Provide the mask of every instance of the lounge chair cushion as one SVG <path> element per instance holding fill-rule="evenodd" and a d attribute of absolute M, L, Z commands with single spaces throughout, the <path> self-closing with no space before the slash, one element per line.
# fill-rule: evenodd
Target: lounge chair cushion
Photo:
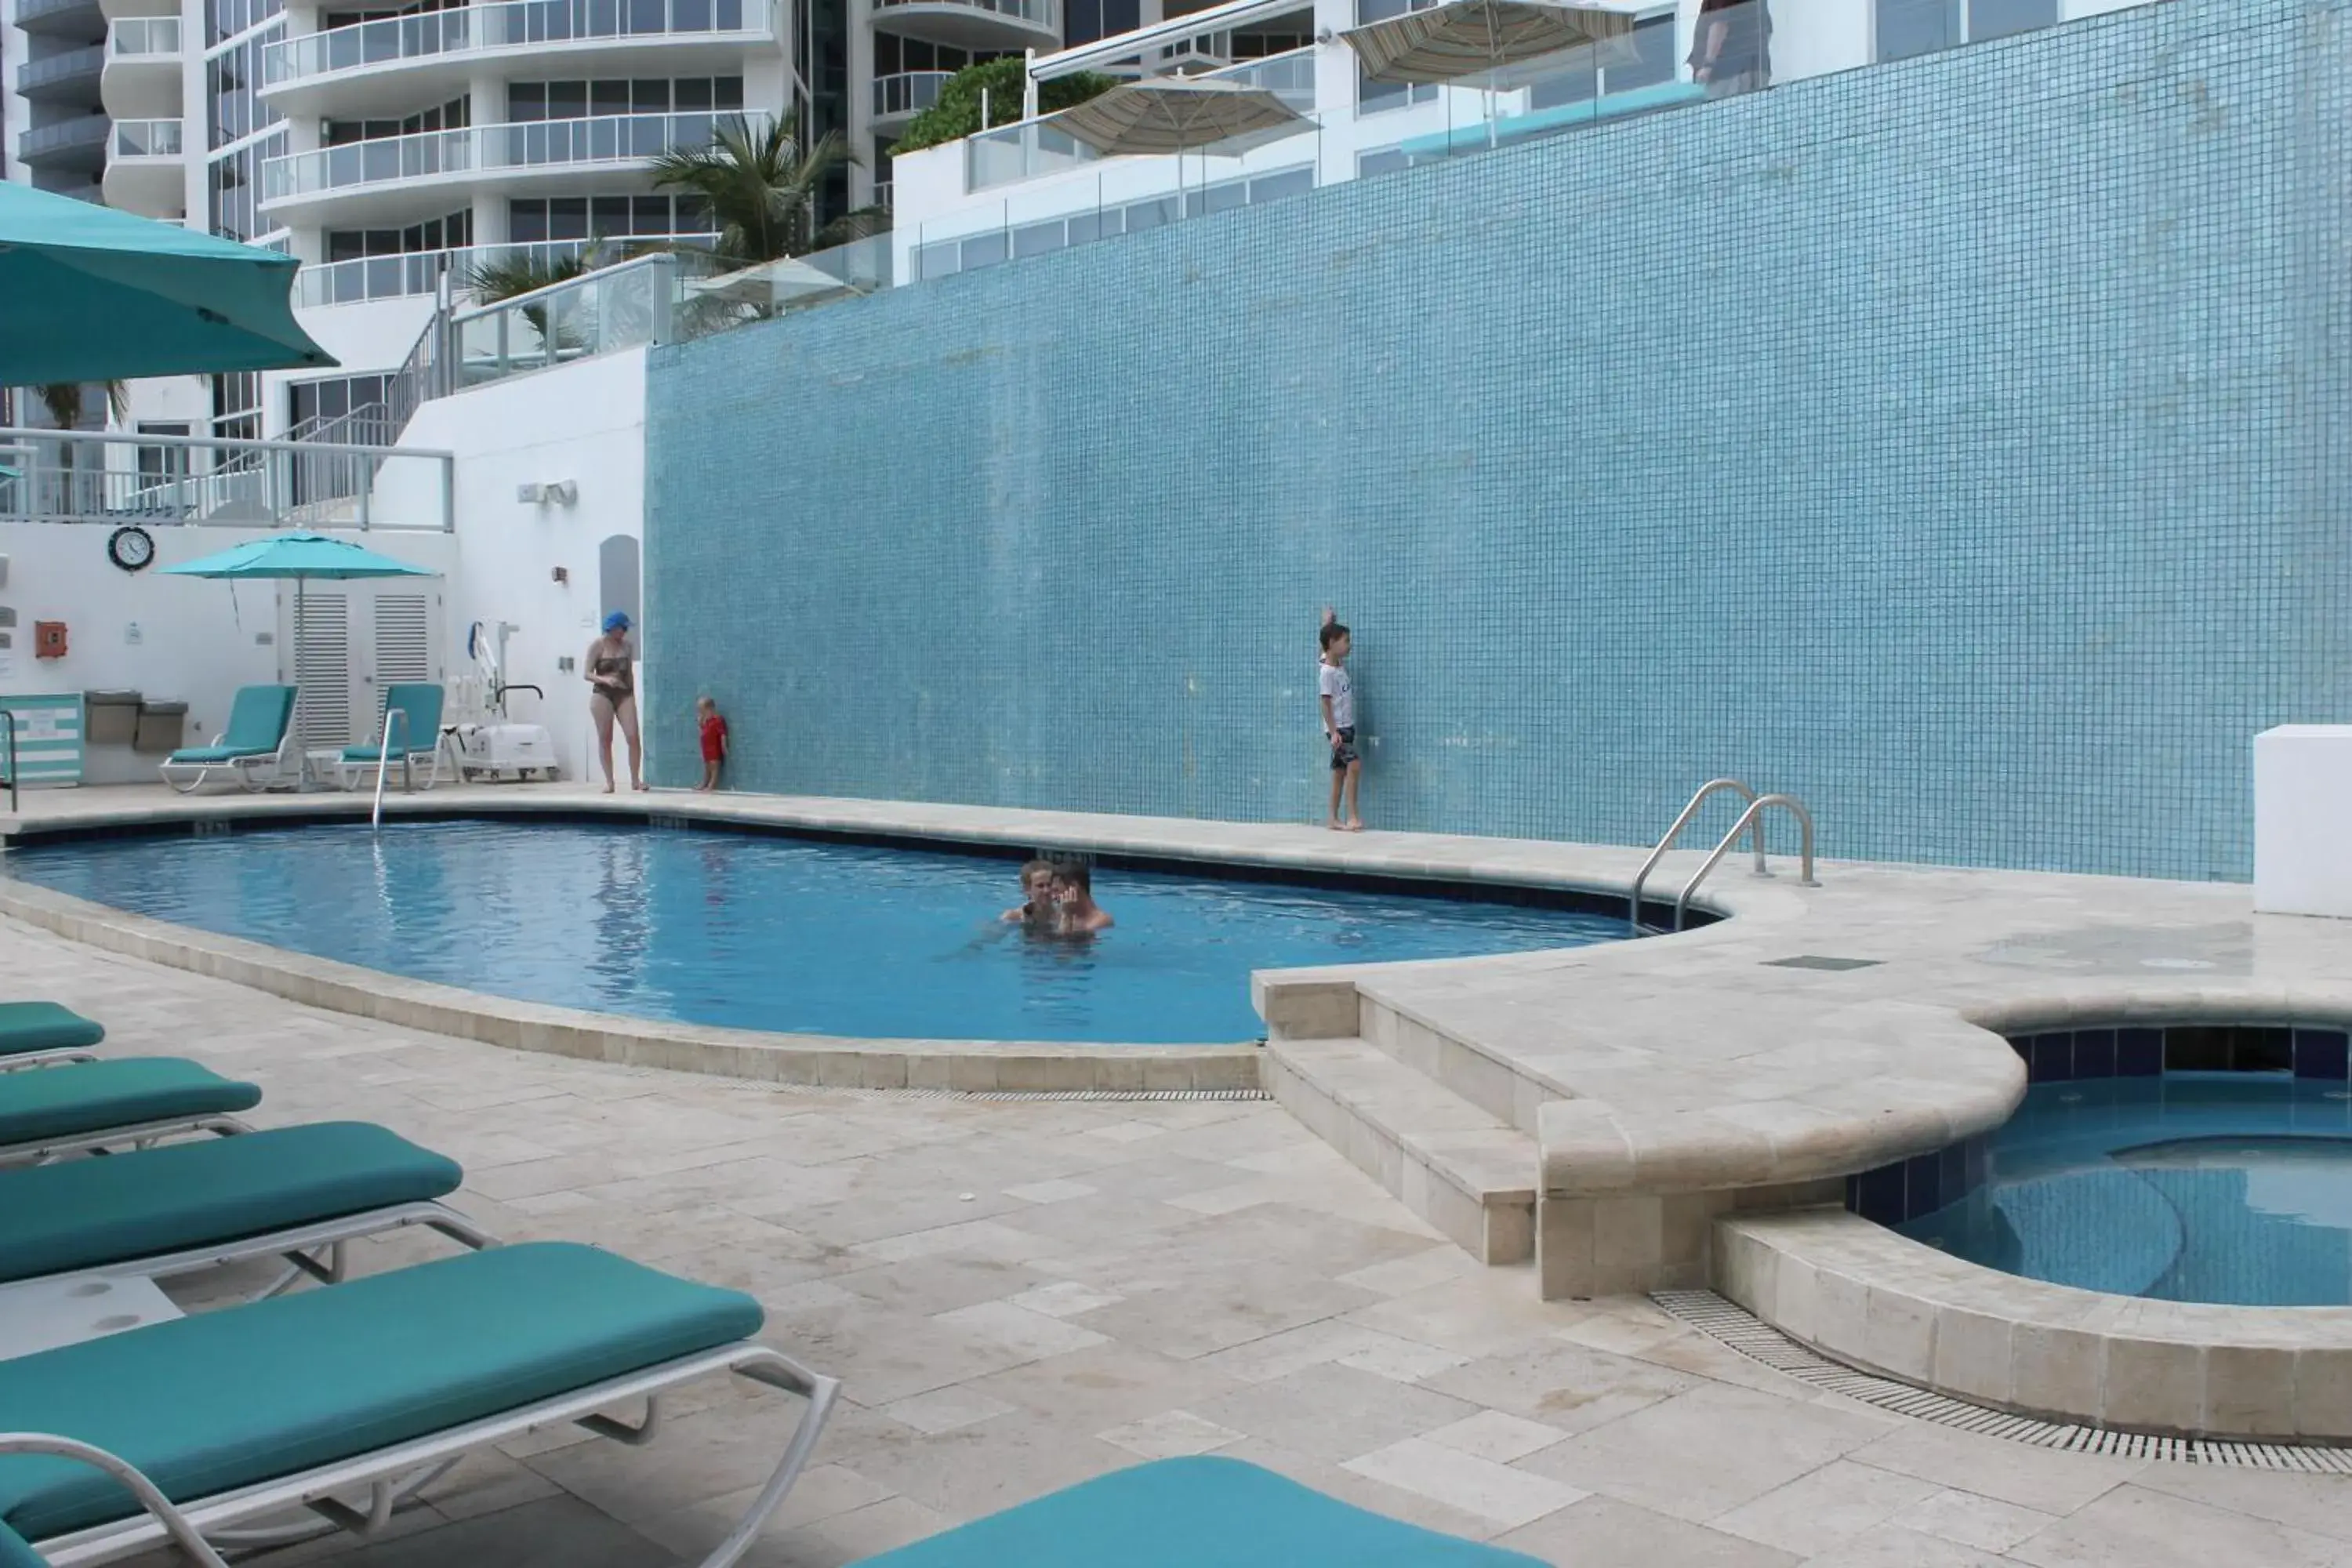
<path fill-rule="evenodd" d="M 752 1336 L 762 1326 L 762 1309 L 750 1296 L 673 1278 L 588 1246 L 534 1242 L 467 1254 L 0 1362 L 0 1407 L 10 1428 L 67 1436 L 104 1447 L 138 1467 L 176 1501 L 187 1501 L 367 1454 Z M 43 1457 L 0 1457 L 0 1521 L 32 1542 L 134 1512 L 127 1493 L 84 1467 Z"/>
<path fill-rule="evenodd" d="M 0 1074 L 0 1146 L 76 1136 L 118 1127 L 191 1117 L 232 1114 L 251 1109 L 262 1097 L 258 1086 L 219 1077 L 196 1063 L 177 1058 L 146 1058 L 85 1062 Z"/>
<path fill-rule="evenodd" d="M 0 1525 L 0 1568 L 48 1568 L 46 1561 L 37 1554 L 13 1531 Z"/>
<path fill-rule="evenodd" d="M 184 749 L 173 752 L 166 760 L 166 765 L 207 766 L 224 765 L 240 760 L 275 756 L 278 746 L 273 744 L 257 751 L 226 745 L 215 745 Z"/>
<path fill-rule="evenodd" d="M 18 1280 L 230 1241 L 399 1205 L 443 1198 L 460 1186 L 463 1173 L 457 1163 L 373 1124 L 340 1121 L 258 1131 L 236 1137 L 165 1145 L 109 1157 L 0 1171 L 0 1281 Z"/>
<path fill-rule="evenodd" d="M 104 1039 L 105 1032 L 100 1025 L 53 1002 L 42 1001 L 0 1002 L 0 1058 L 38 1051 L 94 1047 Z"/>
<path fill-rule="evenodd" d="M 1214 1456 L 1161 1460 L 1106 1475 L 866 1561 L 862 1568 L 1541 1568 L 1539 1559 L 1434 1532 L 1350 1506 L 1256 1466 Z"/>

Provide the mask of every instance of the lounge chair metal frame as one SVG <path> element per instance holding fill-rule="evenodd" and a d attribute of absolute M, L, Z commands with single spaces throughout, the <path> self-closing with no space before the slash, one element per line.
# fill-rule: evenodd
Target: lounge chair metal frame
<path fill-rule="evenodd" d="M 61 1047 L 0 1057 L 0 1074 L 28 1068 L 66 1065 L 103 1059 L 102 1054 L 91 1047 Z"/>
<path fill-rule="evenodd" d="M 0 1167 L 21 1163 L 44 1163 L 64 1155 L 122 1149 L 144 1149 L 172 1138 L 205 1133 L 228 1137 L 254 1131 L 247 1123 L 227 1114 L 208 1114 L 121 1126 L 54 1139 L 0 1145 Z"/>
<path fill-rule="evenodd" d="M 68 1279 L 140 1279 L 158 1280 L 263 1258 L 283 1257 L 288 1266 L 274 1280 L 243 1298 L 249 1302 L 277 1296 L 306 1279 L 326 1285 L 340 1284 L 346 1277 L 345 1244 L 420 1226 L 468 1249 L 478 1251 L 501 1245 L 499 1238 L 457 1211 L 436 1202 L 417 1201 L 369 1210 L 334 1219 L 135 1259 L 91 1265 L 42 1279 L 51 1280 Z"/>
<path fill-rule="evenodd" d="M 81 1461 L 115 1477 L 144 1510 L 127 1519 L 31 1543 L 54 1568 L 94 1568 L 169 1542 L 204 1568 L 228 1568 L 221 1551 L 285 1544 L 342 1530 L 365 1537 L 383 1529 L 397 1510 L 471 1451 L 565 1423 L 631 1446 L 647 1445 L 659 1435 L 662 1394 L 704 1377 L 726 1372 L 803 1397 L 808 1403 L 773 1473 L 729 1535 L 702 1561 L 698 1568 L 732 1568 L 803 1472 L 839 1394 L 840 1384 L 768 1347 L 747 1342 L 679 1359 L 434 1435 L 292 1476 L 177 1505 L 126 1460 L 84 1443 L 41 1433 L 0 1433 L 0 1454 L 46 1454 Z M 634 1426 L 599 1413 L 643 1399 L 645 1418 Z M 299 1508 L 316 1517 L 297 1524 L 257 1527 L 256 1522 Z M 363 1488 L 368 1500 L 356 1508 L 333 1495 Z"/>
<path fill-rule="evenodd" d="M 291 787 L 299 783 L 301 771 L 301 752 L 290 721 L 275 752 L 250 753 L 221 761 L 177 763 L 167 760 L 157 765 L 161 778 L 179 795 L 192 795 L 203 787 L 211 773 L 231 774 L 247 793 L 257 793 L 277 787 Z M 194 773 L 184 784 L 174 773 Z"/>

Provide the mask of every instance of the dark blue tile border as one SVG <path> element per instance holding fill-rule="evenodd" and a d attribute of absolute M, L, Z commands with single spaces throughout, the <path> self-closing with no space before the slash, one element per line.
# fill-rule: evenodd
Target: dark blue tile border
<path fill-rule="evenodd" d="M 2288 1073 L 2300 1079 L 2352 1082 L 2352 1033 L 2341 1028 L 2188 1025 L 2050 1031 L 2008 1037 L 2034 1084 L 2124 1077 L 2158 1077 L 2168 1071 L 2231 1071 Z M 1983 1185 L 1989 1173 L 1990 1133 L 1846 1178 L 1846 1207 L 1881 1225 L 1900 1225 L 1960 1200 Z"/>

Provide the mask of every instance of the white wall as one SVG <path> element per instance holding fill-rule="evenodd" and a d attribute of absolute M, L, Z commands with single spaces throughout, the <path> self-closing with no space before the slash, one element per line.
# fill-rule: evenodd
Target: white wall
<path fill-rule="evenodd" d="M 8 558 L 0 603 L 16 612 L 11 647 L 0 651 L 0 692 L 15 695 L 135 689 L 150 699 L 188 702 L 188 744 L 205 743 L 224 726 L 236 688 L 286 679 L 276 584 L 240 584 L 163 574 L 161 568 L 263 537 L 260 530 L 157 526 L 149 530 L 157 545 L 154 564 L 136 574 L 124 574 L 106 555 L 110 529 L 100 524 L 0 523 L 0 554 Z M 446 574 L 457 562 L 455 540 L 439 533 L 398 531 L 363 536 L 370 548 Z M 92 782 L 152 782 L 154 758 L 97 751 L 85 775 Z M 65 621 L 69 652 L 60 660 L 33 658 L 33 626 L 36 621 Z"/>
<path fill-rule="evenodd" d="M 599 583 L 598 545 L 611 534 L 643 540 L 646 353 L 635 349 L 513 378 L 424 405 L 401 437 L 401 445 L 456 453 L 457 569 L 447 608 L 454 670 L 460 665 L 468 624 L 509 622 L 507 682 L 539 684 L 548 694 L 544 704 L 521 692 L 509 700 L 512 719 L 545 724 L 552 733 L 567 776 L 581 776 L 591 733 L 583 672 L 558 669 L 560 658 L 577 660 L 595 636 L 604 610 Z M 518 501 L 519 485 L 559 480 L 576 483 L 578 500 L 569 507 Z M 568 582 L 552 581 L 555 567 L 564 568 Z"/>

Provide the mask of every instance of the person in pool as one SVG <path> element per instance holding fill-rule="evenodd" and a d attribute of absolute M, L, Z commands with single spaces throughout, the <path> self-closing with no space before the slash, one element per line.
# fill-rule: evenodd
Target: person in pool
<path fill-rule="evenodd" d="M 1004 922 L 1034 927 L 1052 924 L 1056 917 L 1050 891 L 1055 868 L 1053 862 L 1041 858 L 1033 858 L 1022 867 L 1019 878 L 1024 902 L 1004 911 L 1001 919 Z"/>
<path fill-rule="evenodd" d="M 632 623 L 625 613 L 616 610 L 604 616 L 602 635 L 590 646 L 582 666 L 592 689 L 591 710 L 596 731 L 606 794 L 614 792 L 613 749 L 614 731 L 616 722 L 627 743 L 630 780 L 633 790 L 642 791 L 647 788 L 642 778 L 641 741 L 634 693 L 634 656 L 627 638 Z"/>
<path fill-rule="evenodd" d="M 1052 868 L 1051 895 L 1057 917 L 1054 929 L 1060 935 L 1090 935 L 1111 927 L 1116 922 L 1110 913 L 1094 902 L 1091 892 L 1089 869 L 1082 861 L 1064 861 Z"/>

